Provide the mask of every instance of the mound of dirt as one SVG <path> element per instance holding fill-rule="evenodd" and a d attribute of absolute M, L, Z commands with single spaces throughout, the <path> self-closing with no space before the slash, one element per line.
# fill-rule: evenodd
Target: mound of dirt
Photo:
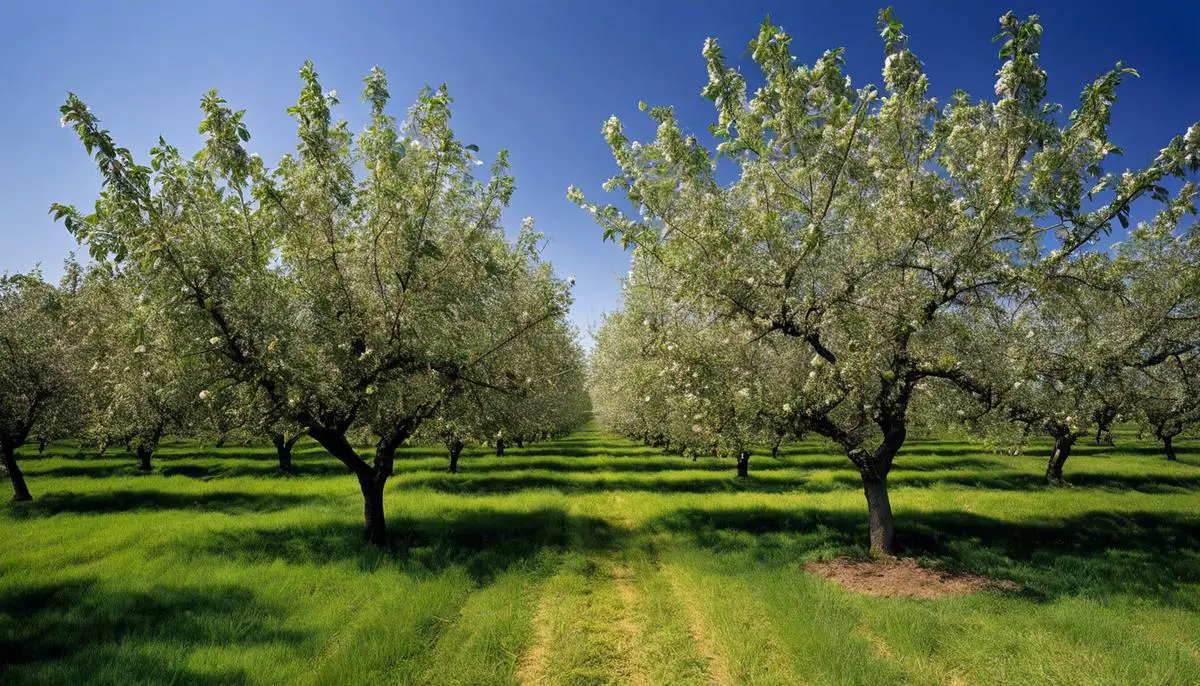
<path fill-rule="evenodd" d="M 901 596 L 931 599 L 964 595 L 984 590 L 993 589 L 1017 592 L 1022 590 L 1021 586 L 1011 581 L 994 579 L 972 574 L 943 572 L 922 567 L 915 560 L 889 558 L 863 561 L 840 558 L 826 562 L 815 562 L 805 565 L 805 570 L 831 580 L 849 591 L 871 595 L 894 597 Z"/>

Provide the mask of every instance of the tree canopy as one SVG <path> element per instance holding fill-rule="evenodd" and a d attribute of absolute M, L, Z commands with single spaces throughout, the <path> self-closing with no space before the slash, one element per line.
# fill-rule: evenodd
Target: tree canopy
<path fill-rule="evenodd" d="M 1200 125 L 1172 139 L 1146 167 L 1118 172 L 1111 169 L 1121 149 L 1109 139 L 1109 123 L 1120 83 L 1137 73 L 1120 63 L 1085 87 L 1069 116 L 1046 98 L 1046 74 L 1039 62 L 1042 29 L 1035 15 L 1023 21 L 1010 12 L 1000 18 L 1000 60 L 993 97 L 975 100 L 960 90 L 945 104 L 928 95 L 928 78 L 897 17 L 888 9 L 878 17 L 883 50 L 882 86 L 856 86 L 845 72 L 842 50 L 829 50 L 811 66 L 796 63 L 788 34 L 767 20 L 748 47 L 762 78 L 753 89 L 712 38 L 702 47 L 709 79 L 701 92 L 714 104 L 713 148 L 682 130 L 671 107 L 641 105 L 658 127 L 653 141 L 631 141 L 615 116 L 602 129 L 619 169 L 604 189 L 622 194 L 628 205 L 590 203 L 576 187 L 567 195 L 595 216 L 606 237 L 632 250 L 634 263 L 655 262 L 663 299 L 675 304 L 669 315 L 678 322 L 738 327 L 734 345 L 776 346 L 788 369 L 787 423 L 835 441 L 860 471 L 869 507 L 871 548 L 890 554 L 895 548 L 886 478 L 908 432 L 914 401 L 928 389 L 946 385 L 991 409 L 1009 398 L 993 372 L 1009 369 L 1005 351 L 984 353 L 972 344 L 975 326 L 991 317 L 1013 317 L 1031 297 L 1047 299 L 1061 282 L 1074 303 L 1091 299 L 1101 309 L 1104 287 L 1089 281 L 1096 262 L 1108 262 L 1100 242 L 1118 225 L 1128 228 L 1135 204 L 1143 199 L 1168 205 L 1156 229 L 1193 265 L 1194 241 L 1175 232 L 1196 195 L 1192 183 L 1168 183 L 1200 168 Z M 1166 350 L 1163 336 L 1194 343 L 1191 318 L 1169 308 L 1154 315 L 1135 307 L 1144 336 L 1124 340 L 1150 361 Z M 672 365 L 697 352 L 682 343 L 654 351 L 650 364 Z M 1085 363 L 1067 373 L 1077 376 L 1096 366 L 1099 349 L 1077 337 Z M 1171 266 L 1157 262 L 1147 273 L 1126 273 L 1112 278 L 1163 280 Z M 728 184 L 718 178 L 718 160 L 733 164 L 736 178 Z M 1096 326 L 1120 327 L 1119 314 L 1097 312 Z M 1148 296 L 1154 286 L 1127 286 Z"/>

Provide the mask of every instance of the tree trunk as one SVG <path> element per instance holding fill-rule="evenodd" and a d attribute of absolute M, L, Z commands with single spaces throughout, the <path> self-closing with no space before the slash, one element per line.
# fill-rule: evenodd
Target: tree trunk
<path fill-rule="evenodd" d="M 748 478 L 748 470 L 750 458 L 750 453 L 747 451 L 742 451 L 737 460 L 737 476 L 740 478 Z"/>
<path fill-rule="evenodd" d="M 26 483 L 22 472 L 17 462 L 15 454 L 15 447 L 5 444 L 2 449 L 3 457 L 3 463 L 7 471 L 14 491 L 13 501 L 31 501 L 32 497 Z"/>
<path fill-rule="evenodd" d="M 496 456 L 501 458 L 504 454 L 505 450 L 505 440 L 501 438 L 496 440 Z"/>
<path fill-rule="evenodd" d="M 448 446 L 449 456 L 449 472 L 453 474 L 458 473 L 458 461 L 464 446 L 463 442 L 456 438 L 451 441 Z"/>
<path fill-rule="evenodd" d="M 147 472 L 152 470 L 152 466 L 151 459 L 154 451 L 153 447 L 141 442 L 139 442 L 136 448 L 136 454 L 139 461 L 139 469 Z"/>
<path fill-rule="evenodd" d="M 38 454 L 44 454 L 45 450 L 48 445 L 49 441 L 47 438 L 44 437 L 39 439 L 38 444 Z"/>
<path fill-rule="evenodd" d="M 358 454 L 346 438 L 344 431 L 310 426 L 307 431 L 310 436 L 355 474 L 359 482 L 364 501 L 364 540 L 374 545 L 384 545 L 386 541 L 386 522 L 384 516 L 383 493 L 385 482 L 392 472 L 392 459 L 394 455 L 383 445 L 377 448 L 374 468 L 367 464 Z M 397 436 L 389 445 L 399 445 L 406 436 Z"/>
<path fill-rule="evenodd" d="M 292 461 L 292 448 L 296 439 L 287 440 L 283 434 L 272 433 L 271 438 L 272 442 L 276 449 L 279 467 L 280 471 L 290 472 L 294 469 Z"/>
<path fill-rule="evenodd" d="M 375 474 L 359 475 L 360 487 L 363 495 L 364 503 L 364 541 L 375 546 L 382 546 L 386 544 L 386 523 L 385 519 L 383 494 L 386 477 L 381 477 Z"/>
<path fill-rule="evenodd" d="M 1162 439 L 1167 461 L 1177 461 L 1177 456 L 1173 444 L 1173 436 L 1164 436 Z"/>
<path fill-rule="evenodd" d="M 517 436 L 515 439 L 518 449 L 524 449 L 524 440 L 523 436 Z"/>
<path fill-rule="evenodd" d="M 864 491 L 868 506 L 870 551 L 873 555 L 892 556 L 896 554 L 894 519 L 888 493 L 886 477 L 869 477 L 864 474 L 863 479 Z"/>
<path fill-rule="evenodd" d="M 1055 438 L 1055 444 L 1046 469 L 1045 480 L 1048 485 L 1061 485 L 1063 481 L 1063 467 L 1070 454 L 1071 450 L 1076 439 L 1074 436 L 1061 436 Z"/>

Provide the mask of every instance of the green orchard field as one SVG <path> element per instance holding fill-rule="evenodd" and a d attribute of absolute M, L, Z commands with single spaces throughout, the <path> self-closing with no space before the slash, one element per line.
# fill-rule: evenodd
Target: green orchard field
<path fill-rule="evenodd" d="M 165 443 L 150 474 L 138 473 L 133 456 L 113 452 L 101 458 L 60 441 L 39 456 L 29 445 L 20 453 L 35 501 L 0 506 L 0 684 L 123 684 L 1197 684 L 1200 680 L 1200 448 L 1184 441 L 1178 463 L 1167 463 L 1152 444 L 1118 432 L 1116 448 L 1082 442 L 1067 465 L 1067 488 L 1043 487 L 1044 444 L 1019 457 L 1000 456 L 965 442 L 909 440 L 890 479 L 902 554 L 935 569 L 972 572 L 1019 583 L 1022 591 L 993 590 L 936 600 L 859 595 L 803 570 L 805 562 L 866 554 L 866 511 L 857 472 L 828 445 L 814 441 L 791 446 L 777 460 L 755 455 L 749 480 L 736 480 L 732 461 L 669 456 L 594 429 L 510 451 L 502 459 L 469 450 L 453 476 L 440 450 L 404 448 L 386 493 L 391 544 L 379 551 L 361 543 L 362 500 L 354 479 L 313 443 L 296 446 L 296 475 L 278 473 L 272 448 Z"/>

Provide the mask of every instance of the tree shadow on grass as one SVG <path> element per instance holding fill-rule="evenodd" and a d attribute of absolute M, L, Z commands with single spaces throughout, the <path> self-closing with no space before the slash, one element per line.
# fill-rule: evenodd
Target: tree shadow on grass
<path fill-rule="evenodd" d="M 33 501 L 8 503 L 2 507 L 13 519 L 27 519 L 53 516 L 59 514 L 108 514 L 141 511 L 170 510 L 189 510 L 230 513 L 278 511 L 324 501 L 316 496 L 281 493 L 257 493 L 232 491 L 197 493 L 177 493 L 152 490 L 118 490 L 94 493 L 59 492 L 42 495 Z"/>
<path fill-rule="evenodd" d="M 1055 490 L 1059 488 L 1046 485 L 1043 475 L 1036 473 L 1002 470 L 993 466 L 989 471 L 966 471 L 956 474 L 939 473 L 935 470 L 925 473 L 897 467 L 888 478 L 893 487 L 911 487 L 924 488 L 940 486 L 951 486 L 1004 491 L 1036 491 Z M 1186 493 L 1200 490 L 1200 475 L 1146 474 L 1126 474 L 1095 472 L 1080 472 L 1070 473 L 1069 468 L 1065 478 L 1067 488 L 1090 489 L 1119 492 L 1137 492 L 1153 494 Z M 836 474 L 833 480 L 846 486 L 862 486 L 858 474 Z"/>
<path fill-rule="evenodd" d="M 1166 605 L 1200 610 L 1200 594 L 1194 585 L 1200 582 L 1200 517 L 1156 512 L 1091 512 L 1076 516 L 1030 521 L 1007 521 L 959 511 L 903 512 L 896 515 L 897 541 L 904 556 L 924 558 L 935 566 L 1012 580 L 1024 586 L 1026 596 L 1041 601 L 1070 596 L 1105 597 L 1125 595 Z M 721 508 L 679 510 L 646 524 L 648 529 L 684 536 L 694 545 L 717 553 L 747 554 L 764 565 L 795 565 L 814 557 L 838 555 L 866 556 L 866 514 L 814 509 Z"/>
<path fill-rule="evenodd" d="M 246 477 L 280 479 L 303 477 L 328 477 L 350 474 L 348 468 L 330 458 L 330 462 L 313 462 L 294 459 L 292 470 L 288 472 L 281 471 L 274 459 L 260 463 L 241 461 L 235 463 L 221 462 L 202 464 L 170 465 L 161 467 L 160 472 L 163 476 L 178 476 L 204 480 Z"/>
<path fill-rule="evenodd" d="M 821 493 L 842 490 L 862 489 L 861 477 L 849 464 L 828 478 L 816 479 L 804 473 L 782 474 L 777 470 L 766 470 L 766 476 L 757 475 L 752 464 L 750 477 L 737 479 L 730 464 L 724 479 L 717 470 L 704 470 L 713 475 L 706 478 L 679 478 L 668 472 L 616 475 L 562 472 L 558 474 L 524 473 L 517 469 L 502 473 L 472 473 L 468 465 L 458 475 L 409 472 L 395 482 L 394 489 L 423 489 L 458 495 L 499 495 L 531 490 L 549 490 L 567 494 L 609 492 L 696 493 Z M 1040 474 L 999 468 L 994 464 L 990 470 L 972 469 L 975 463 L 968 461 L 964 467 L 950 466 L 942 470 L 923 465 L 918 469 L 897 468 L 888 479 L 894 488 L 916 488 L 947 487 L 1003 491 L 1042 491 L 1051 489 Z M 1145 493 L 1185 493 L 1200 490 L 1200 476 L 1161 474 L 1115 474 L 1083 472 L 1067 476 L 1069 487 L 1121 492 L 1134 491 Z"/>
<path fill-rule="evenodd" d="M 477 584 L 484 584 L 514 565 L 532 560 L 545 551 L 609 551 L 617 549 L 629 532 L 598 517 L 572 515 L 554 507 L 521 512 L 480 509 L 447 512 L 444 516 L 421 518 L 394 517 L 388 520 L 389 544 L 379 549 L 363 543 L 361 525 L 345 522 L 331 522 L 295 527 L 237 529 L 215 532 L 197 544 L 193 552 L 231 558 L 241 562 L 258 563 L 323 564 L 354 560 L 363 571 L 372 571 L 386 565 L 414 574 L 438 573 L 452 566 L 464 569 Z"/>
<path fill-rule="evenodd" d="M 1072 450 L 1072 455 L 1102 457 L 1120 457 L 1124 455 L 1133 455 L 1158 458 L 1165 461 L 1165 451 L 1161 444 L 1157 444 L 1145 442 L 1134 444 L 1127 442 L 1118 442 L 1114 445 L 1098 444 L 1088 441 L 1077 443 Z M 1200 445 L 1193 443 L 1176 443 L 1174 447 L 1177 455 L 1181 457 L 1200 455 Z M 1047 444 L 1036 446 L 1048 455 L 1052 445 Z"/>
<path fill-rule="evenodd" d="M 522 448 L 506 448 L 505 456 L 518 459 L 524 457 L 606 458 L 618 458 L 639 459 L 669 457 L 661 449 L 647 446 L 623 446 L 606 447 L 593 445 L 582 444 L 578 445 L 541 445 Z"/>
<path fill-rule="evenodd" d="M 28 683 L 165 683 L 195 685 L 242 684 L 251 681 L 241 669 L 202 673 L 183 666 L 184 651 L 218 645 L 236 646 L 281 643 L 301 644 L 311 639 L 299 630 L 281 628 L 288 619 L 283 609 L 262 602 L 249 590 L 238 586 L 158 587 L 146 593 L 106 588 L 90 580 L 24 586 L 0 591 L 0 682 L 7 684 Z M 173 645 L 179 662 L 168 661 L 156 646 Z M 152 644 L 143 650 L 140 643 Z"/>
<path fill-rule="evenodd" d="M 539 470 L 566 473 L 630 472 L 641 473 L 678 472 L 689 471 L 733 473 L 734 469 L 734 460 L 718 460 L 710 458 L 693 463 L 690 458 L 668 458 L 660 456 L 652 458 L 596 458 L 586 459 L 564 458 L 540 458 L 524 459 L 520 456 L 510 461 L 503 458 L 479 462 L 473 461 L 464 456 L 459 465 L 460 471 L 467 474 L 519 472 L 523 470 Z M 790 469 L 790 464 L 763 458 L 752 462 L 752 470 L 769 472 Z M 435 471 L 427 468 L 418 468 L 408 472 Z"/>
<path fill-rule="evenodd" d="M 927 445 L 905 445 L 897 457 L 897 461 L 902 461 L 905 456 L 918 457 L 946 457 L 977 456 L 989 454 L 989 450 L 982 446 L 956 444 L 940 445 L 934 443 Z"/>
<path fill-rule="evenodd" d="M 1194 585 L 1200 582 L 1200 517 L 1160 512 L 1088 512 L 1081 515 L 1016 523 L 962 512 L 911 513 L 897 521 L 904 528 L 903 543 L 914 554 L 930 557 L 952 568 L 1013 579 L 1044 599 L 1076 595 L 1093 596 L 1130 595 L 1168 605 L 1200 610 L 1200 594 Z"/>
<path fill-rule="evenodd" d="M 470 474 L 444 475 L 410 478 L 397 482 L 396 488 L 411 489 L 424 489 L 445 493 L 468 495 L 510 494 L 528 490 L 551 490 L 567 494 L 627 491 L 632 492 L 639 491 L 661 493 L 734 493 L 738 492 L 781 493 L 802 491 L 821 492 L 836 490 L 839 486 L 826 482 L 808 483 L 808 477 L 762 479 L 754 476 L 742 479 L 736 478 L 732 463 L 727 470 L 728 478 L 689 479 L 685 478 L 625 477 L 574 478 L 540 474 L 527 474 L 516 472 L 506 475 L 475 476 Z"/>

